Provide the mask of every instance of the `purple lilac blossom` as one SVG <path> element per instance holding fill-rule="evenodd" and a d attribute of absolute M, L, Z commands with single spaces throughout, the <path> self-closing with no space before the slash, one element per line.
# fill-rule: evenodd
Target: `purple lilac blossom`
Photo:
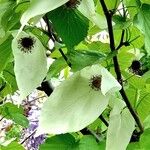
<path fill-rule="evenodd" d="M 27 109 L 28 104 L 30 108 L 26 113 L 27 117 L 29 121 L 29 126 L 26 130 L 25 128 L 22 135 L 22 140 L 27 139 L 25 138 L 29 137 L 23 144 L 26 149 L 27 150 L 37 150 L 39 149 L 39 145 L 43 143 L 45 141 L 46 137 L 46 135 L 44 134 L 40 135 L 36 137 L 34 133 L 38 126 L 38 121 L 39 123 L 38 117 L 39 119 L 40 111 L 41 109 L 37 103 L 37 101 L 34 101 L 32 100 L 36 98 L 34 96 L 38 97 L 37 96 L 37 95 L 32 96 L 34 97 L 29 97 L 28 100 L 24 101 L 23 104 L 24 106 L 25 104 Z M 34 134 L 32 134 L 33 132 Z"/>

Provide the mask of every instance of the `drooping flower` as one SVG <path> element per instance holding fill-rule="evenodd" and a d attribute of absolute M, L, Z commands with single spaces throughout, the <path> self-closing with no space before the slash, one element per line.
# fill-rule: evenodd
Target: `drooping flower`
<path fill-rule="evenodd" d="M 22 52 L 26 53 L 30 52 L 31 54 L 33 47 L 34 49 L 34 45 L 36 41 L 33 37 L 29 36 L 30 37 L 23 37 L 18 40 L 18 47 Z"/>
<path fill-rule="evenodd" d="M 44 104 L 42 108 L 41 115 L 39 121 L 38 133 L 40 134 L 43 133 L 58 134 L 70 132 L 75 132 L 80 130 L 84 128 L 90 124 L 97 119 L 100 114 L 106 109 L 109 100 L 112 94 L 117 91 L 121 89 L 121 86 L 111 74 L 103 67 L 99 65 L 94 65 L 85 68 L 75 73 L 69 78 L 61 83 L 58 87 L 56 87 L 51 95 Z"/>
<path fill-rule="evenodd" d="M 22 100 L 23 99 L 27 96 L 35 89 L 39 86 L 45 77 L 47 72 L 47 60 L 45 52 L 45 48 L 37 37 L 31 33 L 27 33 L 22 31 L 16 38 L 16 31 L 13 32 L 15 33 L 12 33 L 15 38 L 12 41 L 12 47 L 14 58 L 14 70 L 18 87 L 20 92 L 20 96 Z"/>

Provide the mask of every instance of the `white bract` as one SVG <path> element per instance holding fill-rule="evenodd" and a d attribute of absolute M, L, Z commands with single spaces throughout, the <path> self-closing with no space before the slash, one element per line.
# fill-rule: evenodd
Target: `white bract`
<path fill-rule="evenodd" d="M 107 22 L 105 17 L 99 14 L 95 11 L 95 7 L 94 2 L 93 0 L 82 0 L 80 5 L 78 6 L 78 10 L 86 17 L 92 22 L 96 25 L 101 29 L 103 29 L 107 28 Z"/>
<path fill-rule="evenodd" d="M 46 13 L 55 9 L 66 3 L 66 2 L 70 0 L 31 0 L 29 8 L 25 11 L 21 18 L 21 20 L 20 20 L 22 25 L 19 32 L 20 32 L 30 19 L 36 16 L 43 15 Z"/>
<path fill-rule="evenodd" d="M 58 134 L 70 132 L 75 132 L 80 130 L 84 128 L 90 124 L 97 119 L 100 114 L 105 110 L 108 104 L 108 102 L 112 93 L 117 91 L 121 89 L 120 85 L 116 80 L 104 67 L 97 65 L 92 65 L 94 66 L 89 66 L 75 73 L 69 78 L 64 81 L 58 86 L 56 87 L 51 95 L 43 105 L 39 121 L 39 125 L 38 129 L 37 134 L 46 133 L 54 134 Z M 96 90 L 91 87 L 91 78 L 95 76 L 102 76 L 101 79 L 101 90 Z"/>
<path fill-rule="evenodd" d="M 21 99 L 23 99 L 28 95 L 36 88 L 39 86 L 45 77 L 47 72 L 47 61 L 45 52 L 45 48 L 37 37 L 30 33 L 28 34 L 24 32 L 21 32 L 18 37 L 13 39 L 12 44 L 12 48 L 15 62 L 14 69 L 15 74 L 18 87 L 20 91 L 21 95 Z M 29 37 L 34 39 L 35 43 L 34 42 L 32 49 L 31 47 L 31 52 L 26 52 L 22 51 L 22 47 L 19 41 L 20 40 L 25 37 Z M 13 35 L 15 36 L 16 31 Z"/>
<path fill-rule="evenodd" d="M 109 102 L 112 102 L 113 106 L 112 106 L 113 108 L 110 114 L 109 124 L 107 134 L 106 146 L 106 150 L 126 150 L 126 148 L 130 141 L 130 139 L 135 128 L 135 123 L 134 119 L 129 111 L 126 107 L 125 103 L 122 100 L 114 98 Z"/>

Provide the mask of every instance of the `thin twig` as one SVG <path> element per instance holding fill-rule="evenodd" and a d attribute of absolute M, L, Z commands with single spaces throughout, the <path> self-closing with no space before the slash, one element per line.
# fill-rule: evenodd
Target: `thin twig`
<path fill-rule="evenodd" d="M 127 81 L 136 75 L 135 73 L 133 74 L 124 80 L 122 81 L 125 82 Z"/>
<path fill-rule="evenodd" d="M 98 135 L 92 130 L 88 128 L 85 128 L 80 131 L 83 135 L 93 135 L 99 142 L 100 140 L 100 136 Z"/>
<path fill-rule="evenodd" d="M 59 51 L 64 59 L 68 65 L 70 68 L 71 66 L 71 64 L 66 56 L 63 52 L 61 48 L 59 48 Z"/>
<path fill-rule="evenodd" d="M 58 37 L 54 34 L 53 34 L 51 26 L 48 18 L 46 14 L 44 17 L 44 19 L 46 23 L 48 28 L 48 31 L 49 35 L 48 33 L 49 37 L 54 41 L 52 42 L 58 41 L 56 42 L 61 42 Z M 59 48 L 59 51 L 64 59 L 68 65 L 70 68 L 71 66 L 71 64 L 66 56 L 61 48 Z"/>
<path fill-rule="evenodd" d="M 25 143 L 30 137 L 34 135 L 37 130 L 34 131 L 27 137 L 19 144 L 21 144 Z"/>
<path fill-rule="evenodd" d="M 3 116 L 0 120 L 1 121 L 7 116 Z"/>
<path fill-rule="evenodd" d="M 55 42 L 55 38 L 53 37 L 52 30 L 49 20 L 46 14 L 43 18 L 47 25 L 48 35 L 53 42 Z"/>
<path fill-rule="evenodd" d="M 91 134 L 100 142 L 101 140 L 100 136 L 98 136 L 95 132 L 90 129 L 88 129 Z"/>
<path fill-rule="evenodd" d="M 46 97 L 45 95 L 34 99 L 30 101 L 28 101 L 28 103 L 32 103 L 34 101 L 38 100 L 38 99 Z"/>
<path fill-rule="evenodd" d="M 120 67 L 118 61 L 117 55 L 113 57 L 114 66 L 115 72 L 116 73 L 118 82 L 122 85 L 122 87 L 120 91 L 119 91 L 128 108 L 134 119 L 140 130 L 140 133 L 144 133 L 142 132 L 144 131 L 143 126 L 140 120 L 138 115 L 137 115 L 129 101 L 129 100 L 124 90 L 123 85 L 123 81 L 122 79 Z M 116 50 L 115 48 L 114 37 L 112 23 L 112 15 L 107 8 L 106 4 L 105 4 L 104 0 L 100 0 L 101 5 L 103 9 L 107 22 L 109 35 L 110 39 L 110 48 L 112 52 Z"/>
<path fill-rule="evenodd" d="M 125 33 L 125 32 L 124 28 L 122 31 L 121 38 L 120 42 L 117 48 L 115 49 L 118 50 L 123 46 L 124 46 L 124 42 L 123 41 Z"/>
<path fill-rule="evenodd" d="M 100 115 L 99 117 L 101 120 L 106 126 L 107 128 L 109 124 L 108 123 L 103 116 L 104 115 Z"/>

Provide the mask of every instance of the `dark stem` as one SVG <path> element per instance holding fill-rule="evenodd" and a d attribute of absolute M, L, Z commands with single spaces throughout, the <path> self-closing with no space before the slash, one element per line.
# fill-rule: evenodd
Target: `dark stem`
<path fill-rule="evenodd" d="M 108 127 L 109 124 L 108 123 L 103 116 L 104 115 L 100 115 L 99 117 L 101 120 L 105 125 L 106 126 Z"/>
<path fill-rule="evenodd" d="M 99 143 L 100 141 L 100 136 L 96 134 L 93 130 L 86 128 L 82 129 L 80 132 L 84 135 L 93 135 Z"/>
<path fill-rule="evenodd" d="M 115 49 L 118 50 L 125 44 L 123 40 L 124 39 L 125 31 L 123 28 L 122 32 L 121 39 L 119 44 L 117 48 Z"/>
<path fill-rule="evenodd" d="M 53 90 L 53 88 L 49 81 L 43 81 L 41 84 L 41 86 L 37 87 L 38 90 L 43 91 L 48 95 L 46 96 L 50 96 Z"/>
<path fill-rule="evenodd" d="M 43 18 L 47 25 L 48 30 L 47 28 L 48 31 L 48 35 L 53 42 L 55 42 L 55 39 L 53 35 L 51 26 L 48 18 L 46 14 Z"/>
<path fill-rule="evenodd" d="M 3 116 L 0 120 L 1 121 L 7 116 Z"/>
<path fill-rule="evenodd" d="M 57 36 L 53 33 L 51 25 L 49 20 L 46 14 L 44 17 L 44 19 L 47 25 L 48 29 L 48 34 L 50 38 L 51 38 L 53 42 L 58 41 L 56 42 L 61 42 Z M 64 59 L 68 65 L 70 68 L 71 66 L 71 64 L 68 59 L 67 56 L 66 56 L 61 48 L 59 48 L 59 51 Z"/>
<path fill-rule="evenodd" d="M 34 135 L 37 130 L 34 131 L 26 138 L 19 144 L 21 144 L 25 143 L 28 139 Z"/>
<path fill-rule="evenodd" d="M 66 56 L 63 52 L 61 48 L 59 48 L 59 51 L 64 59 L 68 65 L 70 68 L 71 66 L 71 64 Z"/>
<path fill-rule="evenodd" d="M 131 104 L 130 103 L 128 98 L 124 90 L 123 85 L 123 81 L 122 79 L 120 67 L 118 61 L 117 55 L 116 54 L 113 58 L 114 67 L 118 82 L 122 85 L 122 89 L 119 91 L 128 108 L 134 119 L 140 130 L 140 133 L 143 133 L 144 130 L 141 122 L 138 116 L 134 110 Z M 106 4 L 105 4 L 104 0 L 100 0 L 101 5 L 103 9 L 107 22 L 109 35 L 110 39 L 110 48 L 112 52 L 116 50 L 115 48 L 114 37 L 112 23 L 112 15 L 107 8 Z"/>

